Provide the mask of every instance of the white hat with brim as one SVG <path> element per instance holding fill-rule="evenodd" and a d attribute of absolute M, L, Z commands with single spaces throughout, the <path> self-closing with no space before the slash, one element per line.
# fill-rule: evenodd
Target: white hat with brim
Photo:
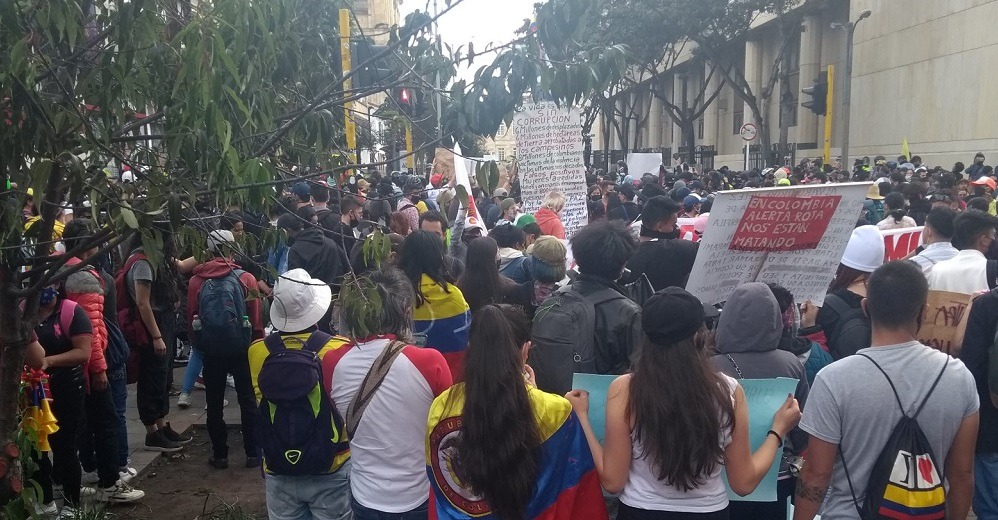
<path fill-rule="evenodd" d="M 313 279 L 305 269 L 292 269 L 282 275 L 275 285 L 270 313 L 271 321 L 275 329 L 284 332 L 297 332 L 305 330 L 318 323 L 328 309 L 332 299 L 331 289 L 323 280 Z"/>

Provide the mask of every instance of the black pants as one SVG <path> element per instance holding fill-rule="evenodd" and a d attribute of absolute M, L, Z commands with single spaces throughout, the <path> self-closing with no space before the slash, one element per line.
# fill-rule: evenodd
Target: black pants
<path fill-rule="evenodd" d="M 795 486 L 796 478 L 788 478 L 783 480 L 779 480 L 777 486 L 777 502 L 731 502 L 729 508 L 732 518 L 739 520 L 775 520 L 786 519 L 787 509 L 787 498 L 792 496 Z"/>
<path fill-rule="evenodd" d="M 37 478 L 43 492 L 43 503 L 51 503 L 53 499 L 53 481 L 62 484 L 66 504 L 74 508 L 80 504 L 81 470 L 77 449 L 80 428 L 83 420 L 84 402 L 84 384 L 82 378 L 66 378 L 53 375 L 49 382 L 52 411 L 58 422 L 58 431 L 49 436 L 53 460 L 50 461 L 48 454 L 43 453 L 37 460 L 39 467 Z"/>
<path fill-rule="evenodd" d="M 82 426 L 79 445 L 80 459 L 84 470 L 88 472 L 97 470 L 100 488 L 106 488 L 115 484 L 119 478 L 118 469 L 118 459 L 119 427 L 117 413 L 113 402 L 110 386 L 106 389 L 101 391 L 91 389 L 90 393 L 85 396 L 85 419 Z"/>
<path fill-rule="evenodd" d="M 646 510 L 633 508 L 621 502 L 617 520 L 729 520 L 729 514 L 728 509 L 709 513 L 694 513 L 662 511 Z M 735 516 L 735 520 L 741 520 L 740 517 Z"/>
<path fill-rule="evenodd" d="M 223 415 L 226 375 L 232 374 L 235 384 L 235 388 L 240 408 L 245 453 L 247 457 L 259 457 L 255 436 L 255 428 L 258 412 L 246 354 L 231 356 L 204 356 L 202 374 L 205 387 L 207 410 L 207 427 L 215 458 L 228 458 L 227 430 Z"/>
<path fill-rule="evenodd" d="M 173 346 L 176 317 L 172 311 L 155 311 L 156 321 L 167 347 L 167 352 L 162 355 L 157 355 L 151 346 L 144 346 L 136 347 L 139 357 L 139 371 L 136 392 L 137 407 L 140 419 L 144 425 L 149 426 L 164 418 L 168 415 L 170 406 L 169 395 L 169 375 L 172 371 L 170 351 Z"/>

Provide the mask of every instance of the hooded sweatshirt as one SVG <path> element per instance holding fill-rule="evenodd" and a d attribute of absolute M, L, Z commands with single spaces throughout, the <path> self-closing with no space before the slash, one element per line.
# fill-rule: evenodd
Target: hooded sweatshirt
<path fill-rule="evenodd" d="M 526 283 L 532 279 L 528 270 L 527 259 L 523 252 L 514 248 L 499 248 L 498 252 L 500 259 L 499 270 L 500 274 L 510 279 L 519 284 Z"/>
<path fill-rule="evenodd" d="M 198 294 L 205 280 L 221 278 L 228 275 L 234 270 L 239 268 L 232 260 L 216 257 L 195 267 L 188 286 L 186 313 L 186 324 L 189 333 L 193 333 L 190 328 L 195 314 L 198 314 Z M 257 281 L 253 275 L 244 271 L 238 278 L 244 287 L 244 293 L 247 298 L 246 305 L 246 310 L 252 326 L 252 336 L 254 340 L 264 338 L 264 328 L 262 319 L 260 298 L 249 298 L 253 291 L 257 291 Z"/>
<path fill-rule="evenodd" d="M 347 272 L 349 263 L 345 252 L 338 244 L 324 235 L 323 230 L 313 226 L 308 226 L 295 236 L 288 253 L 288 269 L 304 268 L 313 278 L 319 279 L 331 285 L 334 293 L 337 294 L 343 275 Z"/>
<path fill-rule="evenodd" d="M 778 302 L 767 285 L 760 282 L 753 282 L 738 287 L 728 299 L 720 316 L 716 337 L 716 347 L 719 354 L 712 358 L 715 367 L 721 372 L 737 379 L 760 379 L 785 377 L 799 380 L 795 396 L 803 409 L 809 389 L 803 365 L 796 355 L 778 348 L 781 342 L 784 326 Z M 805 446 L 807 436 L 795 428 L 790 437 L 793 452 L 800 453 Z M 781 476 L 787 475 L 786 461 L 781 466 Z"/>
<path fill-rule="evenodd" d="M 559 217 L 555 212 L 548 208 L 542 207 L 535 212 L 534 217 L 536 222 L 544 235 L 550 235 L 563 240 L 566 238 L 566 232 L 564 226 Z"/>

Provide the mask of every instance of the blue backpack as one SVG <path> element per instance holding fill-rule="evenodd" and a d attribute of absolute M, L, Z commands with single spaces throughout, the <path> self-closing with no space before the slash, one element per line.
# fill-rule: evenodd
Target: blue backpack
<path fill-rule="evenodd" d="M 323 377 L 321 360 L 318 354 L 332 336 L 317 330 L 312 333 L 300 350 L 288 349 L 279 333 L 270 334 L 264 341 L 269 353 L 263 363 L 258 376 L 258 387 L 262 396 L 259 403 L 259 419 L 257 423 L 257 440 L 263 452 L 268 472 L 279 475 L 321 475 L 331 472 L 337 455 L 348 450 L 349 446 L 342 418 L 330 399 L 326 382 Z"/>
<path fill-rule="evenodd" d="M 252 330 L 243 318 L 247 313 L 246 297 L 244 293 L 244 287 L 238 278 L 245 272 L 237 269 L 223 277 L 206 279 L 198 292 L 198 314 L 200 321 L 200 329 L 193 327 L 192 344 L 206 356 L 212 357 L 245 354 L 252 341 Z"/>

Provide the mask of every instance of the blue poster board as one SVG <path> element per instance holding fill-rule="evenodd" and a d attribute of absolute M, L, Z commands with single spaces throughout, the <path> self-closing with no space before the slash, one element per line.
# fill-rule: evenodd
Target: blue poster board
<path fill-rule="evenodd" d="M 607 392 L 610 385 L 619 375 L 605 375 L 574 373 L 572 389 L 584 390 L 589 393 L 589 420 L 593 430 L 601 445 L 605 442 L 605 423 Z"/>

